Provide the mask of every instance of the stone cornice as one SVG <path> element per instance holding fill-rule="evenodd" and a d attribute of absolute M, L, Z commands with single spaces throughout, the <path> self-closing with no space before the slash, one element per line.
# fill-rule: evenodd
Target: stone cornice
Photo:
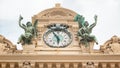
<path fill-rule="evenodd" d="M 21 55 L 0 55 L 0 62 L 10 62 L 8 61 L 12 62 L 16 62 L 28 60 L 29 62 L 29 60 L 37 62 L 82 62 L 88 61 L 92 61 L 96 62 L 94 61 L 101 62 L 120 62 L 120 55 L 32 55 L 34 54 L 28 55 L 23 55 L 25 54 Z"/>

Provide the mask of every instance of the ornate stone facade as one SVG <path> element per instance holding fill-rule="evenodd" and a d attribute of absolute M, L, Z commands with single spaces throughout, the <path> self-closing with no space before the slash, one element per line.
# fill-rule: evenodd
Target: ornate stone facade
<path fill-rule="evenodd" d="M 11 43 L 13 42 L 11 42 L 1 35 L 0 36 L 0 54 L 4 54 L 5 52 L 5 54 L 12 53 L 16 50 L 16 46 Z"/>
<path fill-rule="evenodd" d="M 57 5 L 53 8 L 48 9 L 41 12 L 37 14 L 32 17 L 32 22 L 34 23 L 35 20 L 38 19 L 38 23 L 37 27 L 38 33 L 38 37 L 32 42 L 35 44 L 31 45 L 27 45 L 23 46 L 23 50 L 17 50 L 15 45 L 14 45 L 8 40 L 4 37 L 0 35 L 0 68 L 120 68 L 120 38 L 116 36 L 114 36 L 109 40 L 102 45 L 101 44 L 100 50 L 93 50 L 93 48 L 94 42 L 91 42 L 89 47 L 86 49 L 84 46 L 80 45 L 79 46 L 79 41 L 77 37 L 78 25 L 77 23 L 73 21 L 74 17 L 77 13 L 68 9 L 64 8 L 61 7 L 60 4 L 55 4 Z M 47 26 L 54 23 L 63 24 L 65 24 L 69 26 L 68 30 L 69 30 L 72 34 L 73 39 L 70 45 L 64 48 L 53 48 L 48 46 L 43 40 L 43 36 L 44 34 L 47 30 Z"/>

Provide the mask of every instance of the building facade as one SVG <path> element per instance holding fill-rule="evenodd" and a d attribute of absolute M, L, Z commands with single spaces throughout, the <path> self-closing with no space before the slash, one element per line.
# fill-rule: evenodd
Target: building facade
<path fill-rule="evenodd" d="M 37 29 L 37 38 L 32 40 L 33 44 L 31 45 L 25 45 L 23 46 L 23 50 L 17 50 L 15 45 L 14 45 L 8 40 L 3 36 L 0 35 L 0 68 L 120 68 L 120 38 L 116 36 L 114 36 L 110 39 L 106 41 L 103 45 L 100 46 L 100 50 L 94 50 L 93 48 L 94 42 L 89 42 L 90 46 L 86 47 L 84 46 L 79 44 L 79 40 L 77 36 L 78 27 L 78 23 L 74 21 L 74 18 L 77 13 L 71 10 L 61 7 L 60 4 L 56 4 L 55 7 L 45 10 L 37 14 L 32 17 L 32 22 L 34 25 L 35 20 L 38 20 Z M 61 26 L 62 28 L 66 28 L 65 32 L 64 30 L 62 30 L 53 32 L 49 29 L 52 29 L 55 25 L 57 30 L 58 29 L 57 26 Z"/>

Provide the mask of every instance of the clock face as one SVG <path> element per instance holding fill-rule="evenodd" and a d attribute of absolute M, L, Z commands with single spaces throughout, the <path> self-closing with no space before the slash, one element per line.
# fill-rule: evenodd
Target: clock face
<path fill-rule="evenodd" d="M 51 47 L 58 48 L 62 48 L 68 46 L 72 41 L 72 36 L 70 32 L 68 32 L 68 30 L 55 31 L 49 30 L 44 34 L 44 35 L 43 39 L 46 44 Z"/>

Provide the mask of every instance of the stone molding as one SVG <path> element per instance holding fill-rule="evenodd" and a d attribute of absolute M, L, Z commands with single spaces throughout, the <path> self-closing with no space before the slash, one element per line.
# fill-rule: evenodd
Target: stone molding
<path fill-rule="evenodd" d="M 115 35 L 111 38 L 111 39 L 107 41 L 101 46 L 100 50 L 102 53 L 111 54 L 120 54 L 120 38 Z"/>
<path fill-rule="evenodd" d="M 12 44 L 13 43 L 1 35 L 0 36 L 0 52 L 1 54 L 6 53 L 12 53 L 16 50 L 16 46 Z"/>

